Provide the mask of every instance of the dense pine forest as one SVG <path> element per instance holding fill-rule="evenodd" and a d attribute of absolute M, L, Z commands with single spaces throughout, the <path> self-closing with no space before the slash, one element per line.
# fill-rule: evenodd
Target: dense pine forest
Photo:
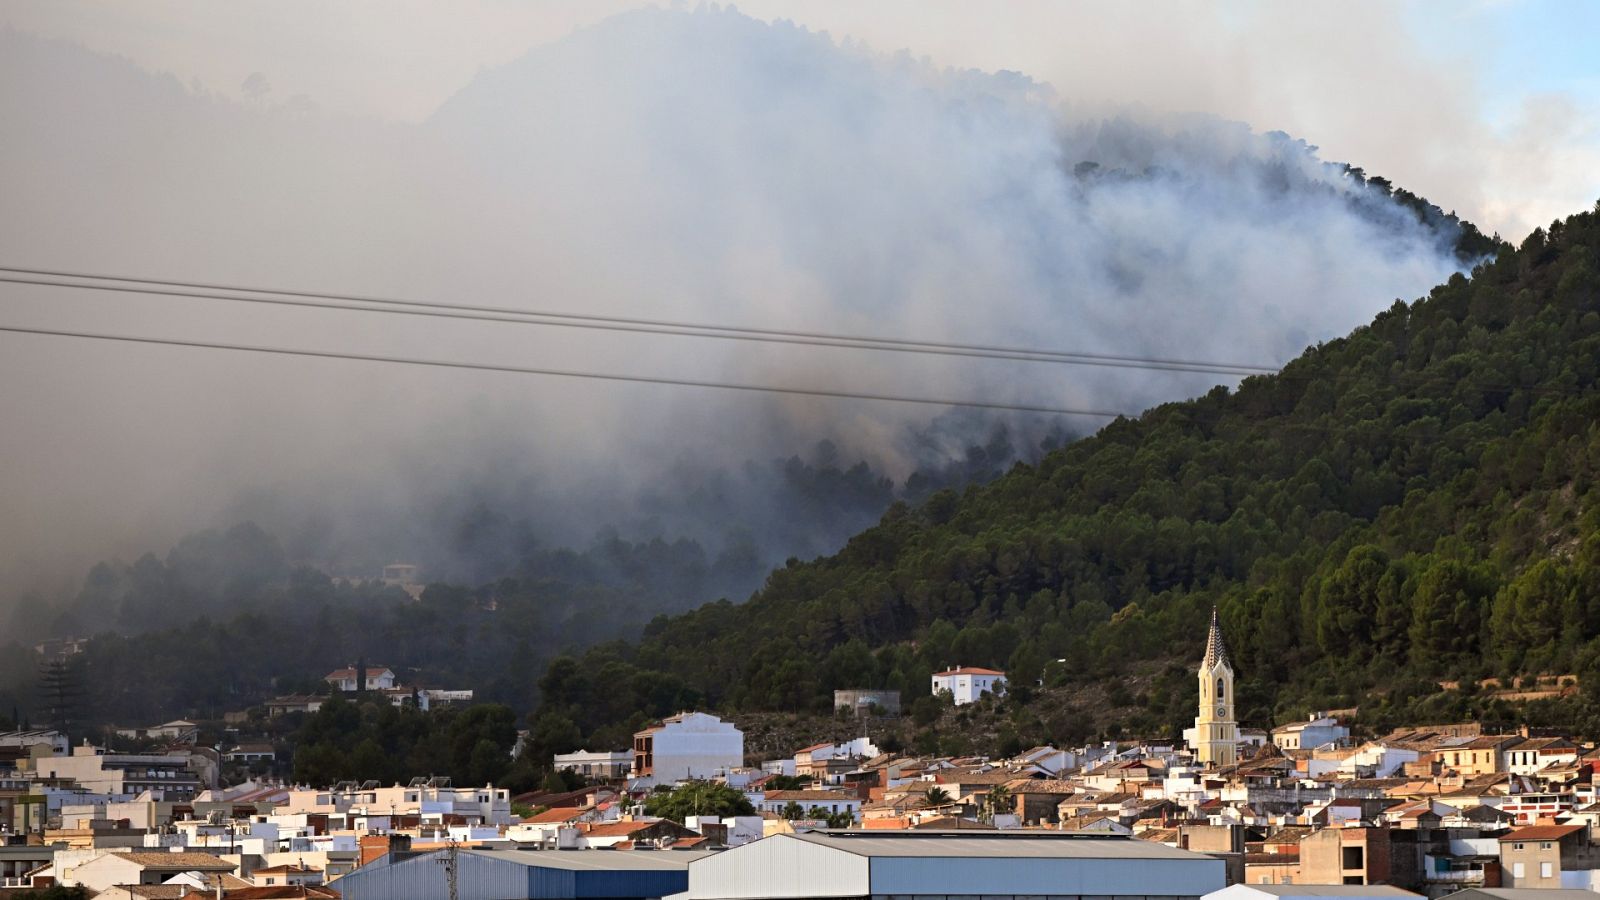
<path fill-rule="evenodd" d="M 1004 667 L 1023 689 L 1007 702 L 1027 741 L 1063 738 L 1025 709 L 1034 687 L 1112 686 L 1136 672 L 1159 672 L 1131 726 L 1170 737 L 1192 713 L 1192 663 L 1212 605 L 1219 607 L 1239 671 L 1242 721 L 1264 727 L 1315 709 L 1356 707 L 1368 728 L 1419 718 L 1470 716 L 1506 723 L 1550 719 L 1600 738 L 1600 207 L 1544 228 L 1411 304 L 1400 302 L 1348 337 L 1313 347 L 1280 372 L 1117 423 L 985 485 L 937 493 L 918 506 L 899 504 L 835 556 L 780 568 L 748 604 L 722 602 L 652 622 L 638 644 L 611 643 L 550 665 L 533 736 L 543 749 L 622 744 L 636 723 L 690 702 L 729 712 L 826 712 L 833 688 L 898 687 L 910 702 L 926 694 L 929 671 L 954 663 Z M 1545 674 L 1579 687 L 1566 698 L 1516 705 L 1479 686 Z"/>
<path fill-rule="evenodd" d="M 344 706 L 284 731 L 310 768 L 336 774 L 355 751 L 413 757 L 451 733 L 464 735 L 436 766 L 475 774 L 524 710 L 532 733 L 525 760 L 579 747 L 623 746 L 642 721 L 691 706 L 748 717 L 827 714 L 834 688 L 897 687 L 912 711 L 894 737 L 927 749 L 972 749 L 998 733 L 1006 745 L 1136 734 L 1173 737 L 1192 713 L 1192 665 L 1210 608 L 1219 607 L 1239 670 L 1242 721 L 1265 727 L 1319 708 L 1360 708 L 1358 725 L 1372 730 L 1408 720 L 1474 717 L 1498 724 L 1557 722 L 1600 737 L 1600 432 L 1600 215 L 1589 211 L 1535 232 L 1411 304 L 1399 302 L 1353 335 L 1312 348 L 1279 373 L 1150 410 L 1000 474 L 981 470 L 1016 453 L 997 437 L 962 469 L 897 488 L 864 468 L 788 461 L 786 478 L 833 485 L 829 509 L 888 503 L 888 512 L 834 555 L 778 568 L 749 602 L 694 603 L 749 575 L 752 557 L 709 557 L 691 541 L 630 543 L 610 535 L 584 551 L 514 545 L 505 577 L 473 587 L 430 586 L 419 601 L 375 582 L 340 582 L 292 564 L 274 538 L 250 526 L 194 536 L 162 559 L 103 565 L 39 633 L 90 633 L 83 721 L 219 715 L 279 692 L 323 690 L 322 671 L 362 654 L 397 667 L 407 681 L 472 687 L 492 703 L 493 736 L 448 713 L 423 730 L 375 707 L 355 719 Z M 927 694 L 927 673 L 953 663 L 1005 667 L 1017 689 L 1007 701 L 961 715 L 978 739 L 941 740 L 952 721 Z M 12 652 L 0 667 L 11 707 L 29 707 L 30 654 Z M 1578 688 L 1560 699 L 1520 702 L 1492 690 L 1539 678 Z M 1098 714 L 1061 714 L 1061 696 L 1099 695 Z M 1466 225 L 1459 253 L 1499 247 Z M 659 612 L 636 641 L 604 641 Z M 474 522 L 471 534 L 515 525 Z"/>

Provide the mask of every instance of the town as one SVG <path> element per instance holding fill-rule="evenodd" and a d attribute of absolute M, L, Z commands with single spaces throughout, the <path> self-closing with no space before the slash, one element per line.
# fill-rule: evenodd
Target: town
<path fill-rule="evenodd" d="M 748 0 L 425 1 L 0 0 L 0 900 L 1600 900 L 1600 52 L 1600 0 L 1384 0 L 1337 5 L 1243 0 Z"/>
<path fill-rule="evenodd" d="M 244 741 L 221 750 L 196 744 L 199 726 L 183 720 L 121 734 L 161 745 L 147 752 L 117 752 L 43 728 L 0 735 L 0 891 L 77 888 L 114 898 L 579 897 L 602 896 L 724 898 L 987 894 L 1024 896 L 1068 894 L 1063 877 L 1097 895 L 1256 898 L 1294 896 L 1524 897 L 1504 890 L 1600 891 L 1599 750 L 1555 733 L 1490 734 L 1474 723 L 1420 724 L 1388 734 L 1358 740 L 1334 711 L 1266 730 L 1242 727 L 1233 713 L 1236 674 L 1214 613 L 1197 673 L 1195 724 L 1182 742 L 1112 741 L 1072 748 L 1034 747 L 1009 758 L 928 758 L 880 752 L 869 738 L 811 744 L 779 759 L 750 760 L 738 727 L 707 712 L 685 711 L 636 734 L 629 749 L 559 753 L 549 762 L 577 787 L 517 794 L 491 784 L 461 786 L 423 772 L 404 785 L 373 781 L 299 785 L 257 776 L 226 784 L 223 771 L 269 771 L 273 747 Z M 396 684 L 392 669 L 364 664 L 328 673 L 329 686 L 412 703 L 468 701 L 469 692 L 429 692 Z M 956 706 L 989 702 L 1008 689 L 1005 672 L 963 665 L 930 675 L 930 689 Z M 836 693 L 840 716 L 893 716 L 901 704 L 897 692 L 863 689 Z M 925 873 L 849 875 L 847 860 L 913 857 L 942 872 L 934 891 Z M 978 864 L 1008 859 L 1004 878 Z M 281 697 L 275 707 L 316 701 Z"/>

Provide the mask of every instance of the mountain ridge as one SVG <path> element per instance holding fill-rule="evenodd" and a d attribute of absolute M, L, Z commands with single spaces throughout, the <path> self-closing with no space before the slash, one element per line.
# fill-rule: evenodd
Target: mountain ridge
<path fill-rule="evenodd" d="M 610 739 L 666 707 L 648 702 L 665 691 L 723 710 L 823 710 L 834 687 L 895 687 L 912 703 L 926 693 L 927 671 L 955 662 L 1008 667 L 1015 681 L 1107 681 L 1139 661 L 1198 654 L 1210 606 L 1219 606 L 1241 676 L 1239 704 L 1247 720 L 1268 724 L 1311 709 L 1360 705 L 1370 722 L 1440 707 L 1506 719 L 1539 714 L 1466 692 L 1441 693 L 1436 682 L 1574 670 L 1587 693 L 1600 687 L 1600 466 L 1600 214 L 1590 210 L 1552 224 L 1412 304 L 1397 303 L 1347 336 L 1315 346 L 1275 374 L 1122 420 L 984 486 L 936 494 L 918 509 L 899 505 L 833 556 L 779 569 L 746 605 L 720 603 L 652 623 L 638 646 L 608 644 L 551 665 L 535 733 Z M 1173 736 L 1191 710 L 1189 677 L 1169 679 L 1141 727 Z M 643 682 L 656 693 L 594 695 L 601 671 L 607 684 Z M 1588 731 L 1600 724 L 1588 707 L 1567 707 Z"/>

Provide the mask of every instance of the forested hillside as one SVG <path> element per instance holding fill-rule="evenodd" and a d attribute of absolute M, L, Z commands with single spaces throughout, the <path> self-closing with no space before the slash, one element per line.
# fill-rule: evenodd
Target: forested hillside
<path fill-rule="evenodd" d="M 1172 733 L 1194 685 L 1176 666 L 1197 657 L 1210 607 L 1219 606 L 1240 675 L 1242 720 L 1261 727 L 1314 708 L 1361 706 L 1363 722 L 1380 723 L 1414 715 L 1562 716 L 1594 738 L 1600 731 L 1587 698 L 1600 687 L 1600 217 L 1600 208 L 1554 224 L 1414 303 L 1399 302 L 1350 336 L 1312 348 L 1281 372 L 1116 423 L 987 485 L 937 493 L 915 508 L 900 503 L 833 557 L 785 566 L 749 604 L 718 603 L 653 622 L 638 645 L 608 644 L 551 665 L 534 736 L 546 746 L 616 744 L 637 721 L 691 701 L 726 711 L 826 709 L 833 688 L 883 686 L 925 696 L 929 670 L 955 663 L 1004 667 L 1017 685 L 1106 684 L 1158 663 L 1183 676 L 1158 679 L 1140 727 Z M 1558 710 L 1514 709 L 1476 694 L 1477 678 L 1574 672 L 1583 692 Z M 1445 679 L 1468 687 L 1442 693 Z"/>

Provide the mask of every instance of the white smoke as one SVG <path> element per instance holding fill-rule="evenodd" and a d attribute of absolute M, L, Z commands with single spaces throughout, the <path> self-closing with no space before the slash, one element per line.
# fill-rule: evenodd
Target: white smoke
<path fill-rule="evenodd" d="M 3 263 L 736 325 L 1276 364 L 1435 284 L 1457 268 L 1449 240 L 1291 139 L 1204 117 L 1074 116 L 1073 84 L 1046 86 L 1018 74 L 946 70 L 728 11 L 627 13 L 482 75 L 417 127 L 325 116 L 305 101 L 235 103 L 72 47 L 0 32 L 0 253 Z M 799 451 L 824 438 L 897 478 L 970 440 L 928 445 L 926 407 L 396 368 L 0 335 L 1 420 L 1 554 L 44 566 L 160 547 L 191 529 L 254 514 L 281 530 L 315 519 L 329 564 L 362 534 L 424 531 L 443 498 L 477 496 L 523 506 L 552 540 L 582 543 L 596 527 L 659 513 L 663 496 L 693 496 L 697 480 L 759 483 L 710 473 Z M 1204 391 L 1216 380 L 1201 376 L 983 361 L 289 310 L 3 286 L 3 323 L 619 373 L 1127 411 Z M 1011 424 L 1033 435 L 1056 423 L 1023 417 Z"/>

